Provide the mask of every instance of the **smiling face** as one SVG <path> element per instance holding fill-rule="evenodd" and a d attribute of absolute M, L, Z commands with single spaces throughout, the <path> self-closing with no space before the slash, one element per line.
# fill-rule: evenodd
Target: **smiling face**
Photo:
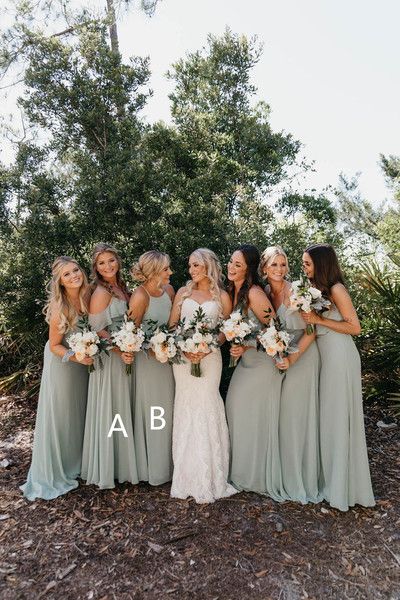
<path fill-rule="evenodd" d="M 263 274 L 267 277 L 269 282 L 275 281 L 276 282 L 281 282 L 287 274 L 288 272 L 287 260 L 286 260 L 285 256 L 277 254 L 264 266 L 263 270 Z"/>
<path fill-rule="evenodd" d="M 160 283 L 159 284 L 160 286 L 164 286 L 170 283 L 170 277 L 173 273 L 168 262 L 158 275 L 157 277 Z"/>
<path fill-rule="evenodd" d="M 207 275 L 207 271 L 205 265 L 200 262 L 194 255 L 190 255 L 188 268 L 191 279 L 196 284 L 200 283 L 203 280 L 207 278 L 208 279 Z"/>
<path fill-rule="evenodd" d="M 308 279 L 313 279 L 314 275 L 314 264 L 312 259 L 310 255 L 306 252 L 303 253 L 302 262 L 303 270 Z"/>
<path fill-rule="evenodd" d="M 110 281 L 114 280 L 117 273 L 119 269 L 118 261 L 115 255 L 112 252 L 106 251 L 99 254 L 96 261 L 96 269 L 105 281 Z"/>
<path fill-rule="evenodd" d="M 232 255 L 228 263 L 228 280 L 234 282 L 240 283 L 244 281 L 246 276 L 247 270 L 247 265 L 244 257 L 242 251 L 236 250 Z"/>
<path fill-rule="evenodd" d="M 84 280 L 82 271 L 76 263 L 72 262 L 68 262 L 61 270 L 60 279 L 60 285 L 63 286 L 66 290 L 79 289 L 82 285 Z"/>

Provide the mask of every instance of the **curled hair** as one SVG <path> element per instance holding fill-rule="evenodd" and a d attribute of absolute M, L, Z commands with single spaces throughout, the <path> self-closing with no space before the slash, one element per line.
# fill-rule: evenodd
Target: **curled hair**
<path fill-rule="evenodd" d="M 170 262 L 170 257 L 165 253 L 155 250 L 150 250 L 141 255 L 136 263 L 133 264 L 130 271 L 132 278 L 136 281 L 141 282 L 145 282 L 160 274 L 165 267 L 169 266 Z"/>
<path fill-rule="evenodd" d="M 80 269 L 83 277 L 83 282 L 79 291 L 79 296 L 80 314 L 88 314 L 88 303 L 90 291 L 87 276 L 76 260 L 68 256 L 61 256 L 56 258 L 52 265 L 52 276 L 46 288 L 48 293 L 48 298 L 43 311 L 47 323 L 50 323 L 51 318 L 55 315 L 59 315 L 60 319 L 59 328 L 59 332 L 63 334 L 74 329 L 80 315 L 73 304 L 69 300 L 68 295 L 61 281 L 62 270 L 68 263 L 72 263 Z"/>
<path fill-rule="evenodd" d="M 313 262 L 314 268 L 314 277 L 312 278 L 312 282 L 324 295 L 329 296 L 332 286 L 338 283 L 345 285 L 344 277 L 341 271 L 336 253 L 333 247 L 329 244 L 313 244 L 306 248 L 304 252 L 309 254 Z"/>
<path fill-rule="evenodd" d="M 107 283 L 97 270 L 96 264 L 99 256 L 105 252 L 111 252 L 115 257 L 118 264 L 118 270 L 116 274 L 116 279 L 118 287 L 126 294 L 129 295 L 129 291 L 125 282 L 122 278 L 121 273 L 122 264 L 121 259 L 116 249 L 112 246 L 106 243 L 101 242 L 96 244 L 92 252 L 91 265 L 91 283 L 93 291 L 99 284 L 106 289 L 111 296 L 116 296 L 112 287 L 108 282 Z"/>
<path fill-rule="evenodd" d="M 266 279 L 264 272 L 265 267 L 270 266 L 274 258 L 278 256 L 283 256 L 286 261 L 287 271 L 286 276 L 289 272 L 289 267 L 288 258 L 285 252 L 282 247 L 278 246 L 269 246 L 262 252 L 260 260 L 259 267 L 258 271 L 261 278 Z"/>
<path fill-rule="evenodd" d="M 237 306 L 241 306 L 246 313 L 249 306 L 249 290 L 255 285 L 262 287 L 258 272 L 258 269 L 260 261 L 260 254 L 258 250 L 254 245 L 248 244 L 242 244 L 234 251 L 240 251 L 244 258 L 247 267 L 246 272 L 245 279 L 239 291 L 237 299 Z M 235 293 L 235 287 L 233 282 L 229 282 L 227 289 L 233 304 Z"/>
<path fill-rule="evenodd" d="M 217 303 L 220 313 L 222 313 L 222 308 L 221 291 L 224 289 L 223 280 L 222 268 L 219 260 L 215 253 L 211 250 L 206 248 L 199 248 L 192 252 L 190 256 L 195 258 L 200 264 L 204 265 L 209 284 L 210 292 L 213 300 Z M 190 279 L 186 284 L 186 290 L 182 295 L 180 305 L 182 305 L 184 299 L 190 297 L 193 289 L 195 289 L 195 283 Z"/>

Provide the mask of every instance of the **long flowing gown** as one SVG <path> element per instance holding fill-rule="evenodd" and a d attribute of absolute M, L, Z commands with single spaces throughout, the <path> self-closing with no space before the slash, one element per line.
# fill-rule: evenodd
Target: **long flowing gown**
<path fill-rule="evenodd" d="M 363 417 L 360 357 L 351 335 L 334 332 L 325 326 L 317 325 L 317 342 L 321 358 L 320 384 L 319 388 L 320 402 L 321 487 L 322 496 L 334 507 L 344 511 L 358 503 L 367 507 L 375 505 L 370 476 Z M 344 320 L 336 307 L 332 306 L 331 310 L 324 313 L 324 317 L 339 321 Z"/>
<path fill-rule="evenodd" d="M 40 388 L 33 444 L 32 459 L 26 483 L 20 487 L 27 499 L 32 500 L 36 498 L 53 499 L 79 486 L 77 479 L 81 470 L 82 449 L 87 397 L 88 377 L 88 370 L 86 366 L 70 361 L 63 363 L 61 358 L 51 352 L 48 341 L 45 346 L 43 370 Z M 68 350 L 67 335 L 63 339 L 62 343 Z"/>
<path fill-rule="evenodd" d="M 90 375 L 82 461 L 82 479 L 86 480 L 86 484 L 95 484 L 102 489 L 115 488 L 115 480 L 121 483 L 125 482 L 138 483 L 138 479 L 132 421 L 132 407 L 131 396 L 132 378 L 126 374 L 125 364 L 115 352 L 110 351 L 110 355 L 102 354 L 102 368 L 97 360 L 95 371 Z M 93 329 L 97 331 L 104 329 L 110 331 L 115 330 L 122 321 L 123 316 L 127 309 L 127 304 L 124 300 L 113 297 L 107 309 L 101 313 L 89 316 L 89 321 Z M 112 424 L 118 430 L 112 431 Z"/>
<path fill-rule="evenodd" d="M 171 497 L 184 499 L 191 496 L 199 503 L 210 503 L 219 498 L 227 497 L 237 493 L 235 489 L 227 483 L 229 464 L 229 437 L 222 398 L 219 393 L 219 388 L 222 366 L 221 352 L 218 350 L 206 356 L 201 362 L 201 377 L 197 378 L 191 375 L 191 366 L 189 362 L 173 365 L 176 387 L 174 413 L 173 438 L 173 453 L 174 469 L 171 490 Z M 193 298 L 185 298 L 181 308 L 181 317 L 189 322 L 200 305 Z M 210 300 L 201 304 L 206 316 L 215 323 L 218 317 L 219 310 L 216 301 Z"/>
<path fill-rule="evenodd" d="M 279 414 L 282 377 L 271 358 L 264 352 L 259 352 L 254 348 L 249 348 L 242 356 L 232 376 L 227 394 L 226 408 L 231 444 L 230 482 L 239 490 L 252 491 L 268 495 L 279 502 L 288 498 L 284 495 L 279 446 Z M 249 316 L 257 322 L 256 315 L 249 309 Z"/>
<path fill-rule="evenodd" d="M 161 363 L 155 357 L 147 356 L 143 351 L 136 354 L 133 372 L 134 428 L 136 456 L 139 480 L 148 482 L 152 485 L 159 485 L 172 480 L 172 437 L 173 405 L 175 389 L 175 384 L 171 365 L 167 363 Z M 166 291 L 159 297 L 149 296 L 149 304 L 142 321 L 143 328 L 147 333 L 149 326 L 149 320 L 161 325 L 168 323 L 171 307 L 171 299 Z M 156 418 L 153 425 L 163 429 L 151 429 L 151 406 L 158 408 L 153 410 L 155 416 L 162 415 L 163 421 Z"/>
<path fill-rule="evenodd" d="M 282 473 L 283 493 L 291 499 L 302 503 L 317 502 L 321 499 L 318 488 L 320 467 L 319 446 L 319 402 L 318 389 L 320 365 L 320 359 L 317 345 L 314 341 L 294 364 L 286 371 L 283 379 L 280 404 L 279 429 L 279 443 Z M 284 303 L 277 309 L 277 315 L 287 331 L 293 336 L 292 344 L 297 344 L 305 332 L 305 323 L 298 313 L 288 310 Z"/>

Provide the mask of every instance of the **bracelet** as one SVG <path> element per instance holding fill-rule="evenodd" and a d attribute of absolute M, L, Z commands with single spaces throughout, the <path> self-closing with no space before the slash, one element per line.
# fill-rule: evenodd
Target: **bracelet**
<path fill-rule="evenodd" d="M 71 349 L 70 349 L 66 351 L 62 358 L 62 363 L 65 363 L 69 361 L 71 357 L 75 354 L 73 350 Z"/>

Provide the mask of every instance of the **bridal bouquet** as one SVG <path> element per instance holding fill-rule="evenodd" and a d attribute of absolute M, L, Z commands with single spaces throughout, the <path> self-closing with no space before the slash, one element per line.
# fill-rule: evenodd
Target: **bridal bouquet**
<path fill-rule="evenodd" d="M 125 313 L 122 325 L 118 330 L 111 333 L 111 336 L 114 346 L 118 347 L 122 352 L 130 353 L 132 354 L 141 350 L 145 339 L 145 334 L 141 326 L 136 326 L 134 320 L 130 318 Z M 132 373 L 132 364 L 126 364 L 126 374 L 129 375 Z"/>
<path fill-rule="evenodd" d="M 320 290 L 312 286 L 308 282 L 304 282 L 302 278 L 299 279 L 291 284 L 292 290 L 290 298 L 290 308 L 292 311 L 301 310 L 307 313 L 311 312 L 313 310 L 319 314 L 328 309 L 331 305 L 330 301 L 323 297 Z M 314 331 L 314 325 L 310 324 L 307 324 L 306 329 L 307 334 L 312 334 Z"/>
<path fill-rule="evenodd" d="M 102 366 L 100 354 L 104 350 L 108 355 L 108 348 L 109 346 L 107 340 L 100 338 L 95 331 L 91 331 L 88 326 L 85 325 L 82 330 L 72 334 L 66 340 L 70 348 L 76 356 L 77 360 L 81 360 L 86 357 L 94 357 L 98 356 L 100 362 L 100 366 Z M 89 374 L 95 370 L 94 364 L 90 364 L 88 367 Z"/>
<path fill-rule="evenodd" d="M 175 333 L 177 346 L 182 353 L 186 352 L 195 354 L 198 353 L 208 353 L 214 351 L 218 348 L 218 341 L 219 327 L 212 327 L 209 320 L 200 305 L 187 326 L 184 320 L 179 322 Z M 201 377 L 201 372 L 200 363 L 191 363 L 191 375 L 197 377 Z"/>
<path fill-rule="evenodd" d="M 249 345 L 249 342 L 256 339 L 256 335 L 258 331 L 258 325 L 247 316 L 243 315 L 242 310 L 238 310 L 231 313 L 229 318 L 222 322 L 220 330 L 225 336 L 227 340 L 233 345 Z M 229 367 L 232 368 L 236 366 L 238 361 L 238 357 L 231 356 L 230 359 Z"/>
<path fill-rule="evenodd" d="M 285 330 L 284 330 L 278 317 L 271 319 L 268 326 L 257 336 L 258 344 L 258 349 L 261 349 L 274 359 L 277 364 L 279 363 L 281 359 L 297 351 L 297 347 L 291 345 L 294 336 Z M 283 374 L 283 370 L 279 369 L 280 373 Z"/>
<path fill-rule="evenodd" d="M 170 330 L 167 324 L 157 326 L 147 335 L 146 344 L 147 349 L 152 349 L 155 355 L 155 357 L 159 362 L 164 363 L 168 362 L 171 364 L 181 362 L 180 356 L 176 342 L 176 336 L 175 332 Z"/>

